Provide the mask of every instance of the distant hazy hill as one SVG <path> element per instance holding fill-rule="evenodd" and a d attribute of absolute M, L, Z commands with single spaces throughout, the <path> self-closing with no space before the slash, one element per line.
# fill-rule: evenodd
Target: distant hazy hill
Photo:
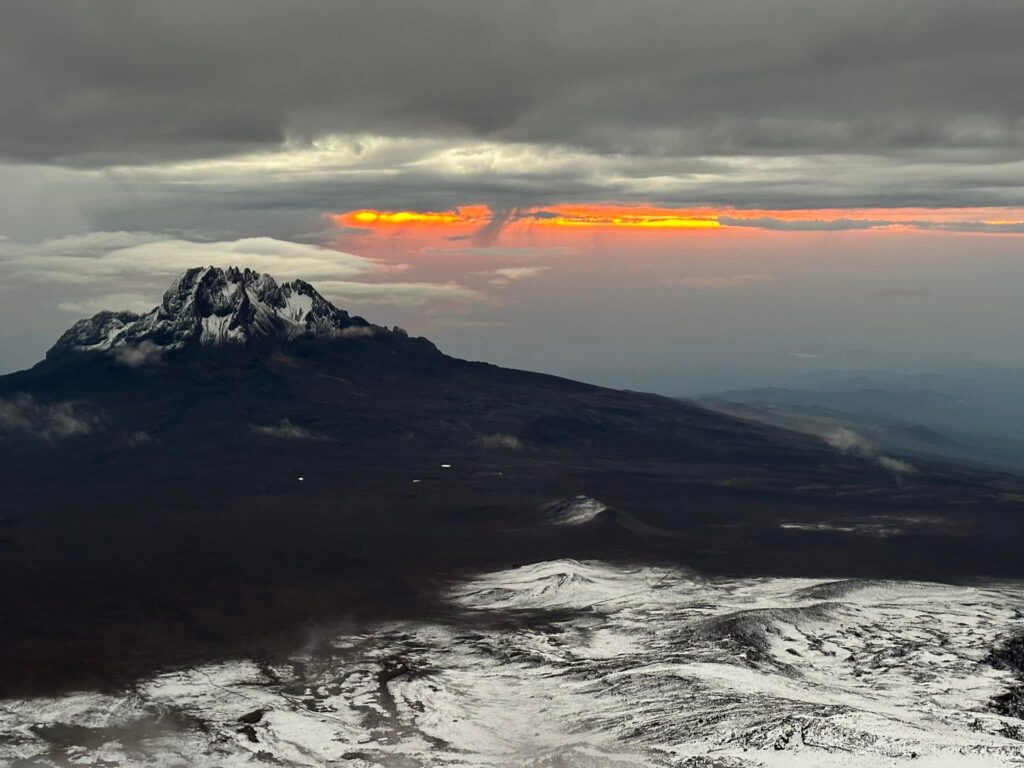
<path fill-rule="evenodd" d="M 852 429 L 882 450 L 996 466 L 1019 471 L 1024 466 L 1024 371 L 984 368 L 958 374 L 924 374 L 904 375 L 882 372 L 822 372 L 800 376 L 788 387 L 769 387 L 721 392 L 701 398 L 702 403 L 721 412 L 825 437 L 837 428 Z"/>

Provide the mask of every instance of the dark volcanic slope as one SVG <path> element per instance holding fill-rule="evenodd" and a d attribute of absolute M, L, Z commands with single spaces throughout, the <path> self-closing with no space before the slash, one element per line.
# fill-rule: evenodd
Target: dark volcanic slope
<path fill-rule="evenodd" d="M 28 371 L 0 378 L 0 478 L 6 491 L 0 512 L 0 681 L 10 690 L 89 683 L 185 660 L 283 643 L 290 647 L 317 625 L 373 612 L 409 615 L 434 609 L 430 591 L 452 571 L 569 556 L 675 561 L 719 572 L 965 578 L 981 574 L 1024 575 L 1019 556 L 1023 486 L 1016 478 L 933 466 L 898 476 L 869 458 L 843 455 L 808 437 L 733 419 L 666 398 L 618 391 L 446 357 L 426 341 L 382 328 L 367 334 L 272 333 L 237 344 L 183 344 L 160 355 L 66 350 Z M 544 505 L 575 494 L 588 494 L 617 510 L 587 526 L 556 528 L 545 523 Z"/>

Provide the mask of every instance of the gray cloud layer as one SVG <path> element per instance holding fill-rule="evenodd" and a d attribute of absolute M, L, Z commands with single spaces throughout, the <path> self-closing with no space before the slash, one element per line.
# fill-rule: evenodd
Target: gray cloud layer
<path fill-rule="evenodd" d="M 29 241 L 87 229 L 174 233 L 184 239 L 233 239 L 256 235 L 316 241 L 323 211 L 359 208 L 438 209 L 483 202 L 500 214 L 561 202 L 614 201 L 759 208 L 1024 205 L 1024 46 L 1024 6 L 1017 0 L 863 0 L 854 3 L 778 0 L 592 2 L 588 0 L 514 3 L 302 0 L 292 3 L 183 0 L 167 3 L 37 1 L 0 7 L 0 234 Z M 835 224 L 765 222 L 771 228 L 838 228 Z"/>
<path fill-rule="evenodd" d="M 0 28 L 0 84 L 6 115 L 0 130 L 0 153 L 17 160 L 92 165 L 188 158 L 275 147 L 287 138 L 308 139 L 328 133 L 372 133 L 394 136 L 462 136 L 500 141 L 584 147 L 597 152 L 648 156 L 861 153 L 909 156 L 938 149 L 1010 160 L 1022 147 L 1024 7 L 1015 0 L 898 0 L 822 3 L 811 0 L 594 3 L 590 0 L 509 3 L 449 2 L 247 2 L 243 12 L 236 2 L 199 0 L 143 4 L 84 0 L 72 3 L 6 3 Z"/>

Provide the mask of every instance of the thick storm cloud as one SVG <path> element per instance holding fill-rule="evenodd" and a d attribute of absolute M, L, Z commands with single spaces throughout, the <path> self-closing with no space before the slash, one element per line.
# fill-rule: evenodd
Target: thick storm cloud
<path fill-rule="evenodd" d="M 964 3 L 911 0 L 825 4 L 806 0 L 594 3 L 590 0 L 547 2 L 272 2 L 60 2 L 8 3 L 0 12 L 0 158 L 3 187 L 34 190 L 47 199 L 73 194 L 78 216 L 49 209 L 42 224 L 0 221 L 7 235 L 33 238 L 62 233 L 53 219 L 97 229 L 218 229 L 217 236 L 248 235 L 258 217 L 261 234 L 296 236 L 315 216 L 298 223 L 295 213 L 357 206 L 437 209 L 478 201 L 499 210 L 564 201 L 609 200 L 746 207 L 1003 206 L 1024 203 L 1023 8 L 1016 0 Z M 10 163 L 35 166 L 29 180 Z"/>
<path fill-rule="evenodd" d="M 196 2 L 164 3 L 87 2 L 7 4 L 0 27 L 0 87 L 5 103 L 0 152 L 9 159 L 82 165 L 152 162 L 240 152 L 335 133 L 369 133 L 390 136 L 459 136 L 586 148 L 599 153 L 651 156 L 858 153 L 913 156 L 939 149 L 1009 160 L 1021 147 L 1024 8 L 1013 0 L 964 3 L 922 0 L 822 4 L 808 0 L 595 3 L 591 1 L 497 3 L 461 2 Z"/>

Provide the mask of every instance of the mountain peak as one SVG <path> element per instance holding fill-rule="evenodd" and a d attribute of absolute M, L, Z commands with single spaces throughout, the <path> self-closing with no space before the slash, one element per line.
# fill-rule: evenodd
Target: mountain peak
<path fill-rule="evenodd" d="M 157 307 L 145 314 L 104 311 L 74 324 L 47 353 L 48 358 L 74 352 L 111 350 L 118 347 L 148 343 L 167 351 L 196 346 L 245 345 L 258 340 L 275 339 L 286 341 L 302 337 L 372 336 L 381 333 L 405 335 L 403 331 L 373 325 L 336 307 L 307 282 L 300 280 L 278 283 L 272 276 L 246 268 L 230 267 L 226 269 L 210 266 L 190 268 L 173 281 Z"/>

